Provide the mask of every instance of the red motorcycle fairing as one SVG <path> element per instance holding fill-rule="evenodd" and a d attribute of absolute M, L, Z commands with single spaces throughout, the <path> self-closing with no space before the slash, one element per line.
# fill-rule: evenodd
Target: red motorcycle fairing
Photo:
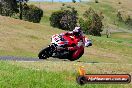
<path fill-rule="evenodd" d="M 60 58 L 69 59 L 71 61 L 77 60 L 78 59 L 83 55 L 84 51 L 84 47 L 82 46 L 77 46 L 81 44 L 78 43 L 79 39 L 77 37 L 73 36 L 68 36 L 66 35 L 62 36 L 58 34 L 55 35 L 53 35 L 51 39 L 51 45 L 50 45 L 42 50 L 40 51 L 38 55 L 39 59 L 46 59 L 50 57 L 55 57 L 53 56 Z M 71 50 L 70 48 L 75 48 L 75 50 L 73 49 Z M 59 49 L 56 48 L 60 47 L 59 48 Z M 68 46 L 68 51 L 67 49 Z"/>
<path fill-rule="evenodd" d="M 63 35 L 64 40 L 68 41 L 67 42 L 67 46 L 69 47 L 74 46 L 76 46 L 78 43 L 77 39 L 73 36 L 69 36 L 65 35 L 64 37 Z"/>

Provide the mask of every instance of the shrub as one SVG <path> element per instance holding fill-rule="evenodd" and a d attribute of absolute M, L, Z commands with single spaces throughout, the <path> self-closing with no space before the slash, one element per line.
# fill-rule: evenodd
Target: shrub
<path fill-rule="evenodd" d="M 18 13 L 17 4 L 16 0 L 1 0 L 0 3 L 0 14 L 4 16 L 12 16 L 14 12 L 15 14 L 17 11 Z"/>
<path fill-rule="evenodd" d="M 95 3 L 99 3 L 99 1 L 97 0 L 95 0 Z"/>
<path fill-rule="evenodd" d="M 89 8 L 89 10 L 85 11 L 84 15 L 83 13 L 84 18 L 80 18 L 79 22 L 80 24 L 80 25 L 84 31 L 84 33 L 96 36 L 101 36 L 101 33 L 99 32 L 102 32 L 102 29 L 101 29 L 103 25 L 102 22 L 102 18 L 103 20 L 102 12 L 101 14 L 97 14 L 92 8 Z"/>
<path fill-rule="evenodd" d="M 118 2 L 118 4 L 123 4 L 120 2 Z"/>
<path fill-rule="evenodd" d="M 53 12 L 51 15 L 50 20 L 50 25 L 54 27 L 61 28 L 61 26 L 60 21 L 63 15 L 63 11 L 60 10 L 60 11 Z"/>
<path fill-rule="evenodd" d="M 117 17 L 119 21 L 131 26 L 132 26 L 132 19 L 130 15 L 125 11 L 118 11 L 117 16 Z"/>
<path fill-rule="evenodd" d="M 33 5 L 29 5 L 25 4 L 23 6 L 22 16 L 23 20 L 26 20 L 31 22 L 38 23 L 40 22 L 41 18 L 43 15 L 43 10 Z"/>
<path fill-rule="evenodd" d="M 62 6 L 65 6 L 67 4 L 63 3 L 62 2 Z"/>
<path fill-rule="evenodd" d="M 78 20 L 77 15 L 77 11 L 75 10 L 76 9 L 70 6 L 66 6 L 66 9 L 65 7 L 61 8 L 61 10 L 54 12 L 51 14 L 50 21 L 51 26 L 59 28 L 65 30 L 73 30 L 77 23 L 77 18 Z"/>
<path fill-rule="evenodd" d="M 73 3 L 76 3 L 76 0 L 72 0 Z"/>
<path fill-rule="evenodd" d="M 122 15 L 120 11 L 118 11 L 117 16 L 119 21 L 122 21 L 123 20 Z"/>
<path fill-rule="evenodd" d="M 125 23 L 131 26 L 132 26 L 132 19 L 129 14 L 126 19 Z"/>

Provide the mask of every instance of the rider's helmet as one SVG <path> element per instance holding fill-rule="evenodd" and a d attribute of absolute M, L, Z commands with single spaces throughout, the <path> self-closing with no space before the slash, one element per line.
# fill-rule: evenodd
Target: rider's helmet
<path fill-rule="evenodd" d="M 81 27 L 75 27 L 75 29 L 73 31 L 73 35 L 78 36 L 82 36 L 82 34 Z"/>

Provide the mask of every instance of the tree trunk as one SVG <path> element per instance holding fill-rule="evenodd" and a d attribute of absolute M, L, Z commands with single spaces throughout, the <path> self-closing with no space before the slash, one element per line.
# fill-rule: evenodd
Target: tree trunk
<path fill-rule="evenodd" d="M 1 0 L 0 3 L 0 15 L 2 13 L 2 9 Z"/>
<path fill-rule="evenodd" d="M 20 17 L 19 17 L 22 21 L 22 2 L 20 2 Z"/>

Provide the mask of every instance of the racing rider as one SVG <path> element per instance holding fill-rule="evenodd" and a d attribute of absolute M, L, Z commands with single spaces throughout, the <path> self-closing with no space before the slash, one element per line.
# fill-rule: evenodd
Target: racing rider
<path fill-rule="evenodd" d="M 73 46 L 67 47 L 67 50 L 71 51 L 75 51 L 74 52 L 72 55 L 72 59 L 75 59 L 73 60 L 78 59 L 83 55 L 84 51 L 85 39 L 85 37 L 80 27 L 75 27 L 73 31 L 63 33 L 59 34 L 62 36 L 66 35 L 64 36 L 73 36 L 74 40 L 75 38 L 78 43 L 76 46 Z"/>

